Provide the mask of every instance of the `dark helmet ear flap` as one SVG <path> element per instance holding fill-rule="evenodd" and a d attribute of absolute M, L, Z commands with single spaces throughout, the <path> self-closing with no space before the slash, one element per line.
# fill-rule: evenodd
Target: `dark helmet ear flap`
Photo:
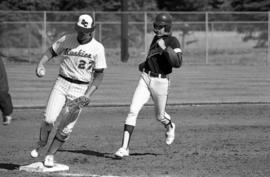
<path fill-rule="evenodd" d="M 165 25 L 165 30 L 164 31 L 169 33 L 170 31 L 171 33 L 171 26 L 167 25 Z"/>

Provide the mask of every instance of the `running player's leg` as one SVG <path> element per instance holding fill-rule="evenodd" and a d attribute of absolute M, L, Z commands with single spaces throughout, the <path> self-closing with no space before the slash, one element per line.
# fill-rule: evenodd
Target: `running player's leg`
<path fill-rule="evenodd" d="M 42 124 L 40 135 L 40 142 L 43 146 L 47 144 L 48 137 L 54 125 L 54 124 L 62 109 L 65 104 L 66 98 L 62 91 L 58 90 L 59 89 L 54 89 L 51 94 L 45 111 L 44 116 L 45 118 L 43 123 Z M 41 130 L 45 129 L 44 130 L 44 131 Z"/>
<path fill-rule="evenodd" d="M 47 144 L 50 133 L 52 131 L 54 124 L 62 109 L 65 104 L 66 99 L 64 91 L 58 87 L 56 86 L 59 84 L 55 84 L 57 85 L 52 89 L 47 105 L 47 106 L 44 113 L 44 119 L 41 124 L 39 138 L 38 144 L 36 148 L 31 152 L 31 156 L 33 157 L 37 157 L 38 155 L 38 151 L 42 148 Z"/>
<path fill-rule="evenodd" d="M 72 113 L 68 112 L 67 108 L 65 108 L 65 114 L 61 120 L 58 126 L 56 134 L 53 139 L 49 147 L 44 161 L 44 165 L 48 167 L 53 167 L 54 165 L 54 156 L 55 154 L 62 146 L 67 140 L 69 138 L 72 131 L 79 117 L 81 110 L 79 110 L 75 112 Z"/>
<path fill-rule="evenodd" d="M 53 139 L 46 154 L 45 160 L 44 163 L 45 166 L 52 167 L 54 164 L 54 155 L 58 150 L 66 141 L 69 138 L 72 131 L 79 117 L 81 110 L 82 109 L 79 109 L 74 112 L 70 112 L 69 107 L 66 106 L 64 109 L 64 114 L 58 126 L 56 134 Z M 68 101 L 72 100 L 84 95 L 88 85 L 71 84 L 70 88 L 68 91 L 68 96 L 67 94 Z"/>
<path fill-rule="evenodd" d="M 172 122 L 171 117 L 165 110 L 167 97 L 165 96 L 154 96 L 153 98 L 155 105 L 155 107 L 156 119 L 161 122 L 164 126 L 166 130 L 165 136 L 166 138 L 166 144 L 170 145 L 171 144 L 173 143 L 175 136 L 175 123 Z"/>
<path fill-rule="evenodd" d="M 165 114 L 165 110 L 167 102 L 168 95 L 169 81 L 168 79 L 156 78 L 152 78 L 151 80 L 151 84 L 150 86 L 152 95 L 151 95 L 154 102 L 155 108 L 156 119 L 162 123 L 162 124 L 166 125 L 170 122 L 170 118 L 168 115 L 166 118 Z"/>
<path fill-rule="evenodd" d="M 69 137 L 79 117 L 81 110 L 75 111 L 77 112 L 69 113 L 68 110 L 65 110 L 66 113 L 64 114 L 67 114 L 67 117 L 65 117 L 61 120 L 57 129 L 56 135 L 55 136 L 47 152 L 47 154 L 49 154 L 54 155 L 57 151 L 66 141 Z M 65 109 L 67 109 L 66 107 Z"/>
<path fill-rule="evenodd" d="M 170 115 L 165 112 L 167 102 L 168 94 L 169 82 L 167 79 L 163 79 L 155 78 L 157 79 L 153 79 L 152 82 L 153 84 L 151 85 L 152 93 L 152 98 L 154 102 L 155 106 L 156 119 L 162 123 L 165 126 L 166 130 L 166 142 L 167 144 L 171 144 L 174 140 L 175 132 L 174 134 L 175 129 L 175 125 L 176 124 L 172 123 Z"/>
<path fill-rule="evenodd" d="M 120 149 L 114 154 L 119 157 L 127 156 L 128 154 L 128 149 L 131 136 L 136 125 L 136 122 L 138 114 L 141 109 L 145 103 L 149 100 L 150 96 L 150 92 L 147 85 L 145 78 L 141 77 L 139 81 L 136 89 L 134 93 L 132 101 L 130 106 L 130 110 L 126 119 L 123 132 L 122 145 Z"/>

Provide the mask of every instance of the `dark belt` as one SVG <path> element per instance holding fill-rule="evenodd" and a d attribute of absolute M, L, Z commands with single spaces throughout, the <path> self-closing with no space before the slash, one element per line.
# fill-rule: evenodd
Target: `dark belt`
<path fill-rule="evenodd" d="M 144 72 L 148 74 L 149 76 L 159 78 L 168 78 L 168 75 L 157 73 L 151 72 L 153 71 L 146 70 L 144 67 L 143 72 Z"/>
<path fill-rule="evenodd" d="M 89 82 L 86 82 L 82 81 L 69 78 L 64 76 L 60 74 L 59 75 L 59 76 L 67 81 L 72 82 L 70 83 L 83 84 L 89 84 Z"/>

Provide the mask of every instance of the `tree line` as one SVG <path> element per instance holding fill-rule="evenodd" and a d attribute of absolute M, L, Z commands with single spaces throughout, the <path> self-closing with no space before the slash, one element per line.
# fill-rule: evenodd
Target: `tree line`
<path fill-rule="evenodd" d="M 268 0 L 208 0 L 168 0 L 170 1 L 162 0 L 126 0 L 128 4 L 128 11 L 153 11 L 157 10 L 174 11 L 270 11 L 270 1 Z M 1 0 L 0 5 L 0 10 L 12 10 L 35 11 L 75 11 L 79 10 L 92 11 L 121 11 L 121 0 L 45 0 Z"/>
<path fill-rule="evenodd" d="M 200 12 L 209 11 L 230 11 L 241 12 L 245 11 L 264 12 L 270 11 L 270 0 L 193 0 L 125 0 L 127 2 L 128 6 L 127 11 L 173 11 L 192 12 L 196 11 Z M 0 10 L 5 11 L 12 11 L 12 13 L 19 11 L 74 11 L 78 12 L 83 11 L 87 11 L 91 12 L 96 11 L 112 11 L 116 12 L 122 10 L 121 2 L 124 0 L 45 0 L 0 0 Z M 0 30 L 0 35 L 1 41 L 6 41 L 0 44 L 1 49 L 16 44 L 20 47 L 26 43 L 20 41 L 31 41 L 28 47 L 30 48 L 41 44 L 42 36 L 42 32 L 39 24 L 32 24 L 31 29 L 23 24 L 17 29 L 12 23 L 8 25 L 0 23 L 1 27 Z M 264 23 L 260 25 L 249 24 L 237 26 L 236 30 L 240 33 L 244 34 L 243 41 L 255 40 L 257 43 L 255 47 L 259 48 L 268 46 L 268 24 Z M 233 14 L 226 18 L 242 21 L 246 19 L 254 19 L 260 21 L 268 21 L 268 13 L 260 14 L 255 14 L 251 13 L 240 17 Z M 14 18 L 23 19 L 23 15 L 8 15 L 3 12 L 0 16 L 0 22 L 4 19 L 9 18 Z M 49 40 L 56 35 L 54 31 L 50 31 L 47 35 L 47 40 Z M 181 16 L 180 20 L 185 20 L 185 18 L 197 18 L 199 17 Z M 132 28 L 134 34 L 144 29 Z M 222 22 L 222 16 L 213 16 L 214 19 L 208 19 L 213 20 L 220 18 Z M 68 16 L 64 18 L 74 19 Z M 133 39 L 132 34 L 129 38 Z M 50 43 L 50 41 L 46 41 L 46 43 Z M 108 18 L 115 18 L 113 16 Z M 184 34 L 184 28 L 183 30 L 183 36 Z M 135 35 L 135 39 L 136 37 L 139 35 Z M 59 17 L 54 17 L 55 18 L 61 18 Z M 114 30 L 110 28 L 109 30 Z M 140 44 L 142 43 L 134 42 Z"/>

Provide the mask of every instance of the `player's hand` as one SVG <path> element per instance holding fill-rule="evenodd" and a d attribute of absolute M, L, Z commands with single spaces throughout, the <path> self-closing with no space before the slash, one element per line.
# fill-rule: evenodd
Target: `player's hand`
<path fill-rule="evenodd" d="M 157 42 L 157 43 L 161 49 L 162 48 L 164 51 L 166 48 L 165 41 L 161 38 L 162 39 L 158 39 Z"/>
<path fill-rule="evenodd" d="M 46 74 L 46 70 L 44 66 L 42 65 L 38 65 L 36 69 L 36 74 L 38 77 L 42 77 Z"/>
<path fill-rule="evenodd" d="M 142 72 L 145 66 L 145 62 L 141 62 L 143 63 L 140 63 L 138 67 L 139 71 L 141 71 Z"/>

